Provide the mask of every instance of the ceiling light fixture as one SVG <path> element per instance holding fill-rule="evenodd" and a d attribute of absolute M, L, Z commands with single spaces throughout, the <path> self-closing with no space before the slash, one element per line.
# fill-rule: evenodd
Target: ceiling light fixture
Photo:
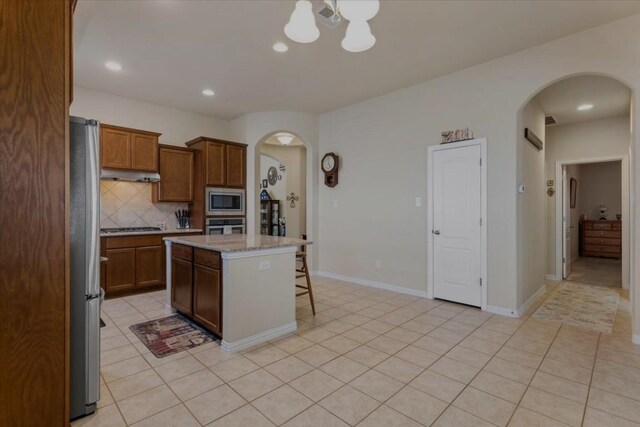
<path fill-rule="evenodd" d="M 367 21 L 371 20 L 378 13 L 380 6 L 379 0 L 324 0 L 325 5 L 333 14 L 330 19 L 334 22 L 338 22 L 343 18 L 349 21 L 345 36 L 342 42 L 342 47 L 349 52 L 364 52 L 375 45 L 376 40 Z M 284 29 L 285 33 L 291 40 L 301 43 L 311 43 L 319 37 L 319 32 L 313 14 L 312 5 L 309 0 L 298 0 L 290 19 Z"/>
<path fill-rule="evenodd" d="M 203 95 L 208 96 L 214 96 L 215 94 L 215 92 L 213 90 L 209 89 L 204 89 L 202 92 Z"/>
<path fill-rule="evenodd" d="M 122 66 L 119 63 L 111 61 L 109 61 L 105 63 L 105 67 L 110 70 L 113 71 L 120 71 L 122 70 Z"/>
<path fill-rule="evenodd" d="M 298 0 L 289 21 L 284 28 L 285 33 L 290 39 L 299 43 L 310 43 L 316 40 L 319 36 L 319 30 L 316 25 L 311 2 L 308 0 Z"/>
<path fill-rule="evenodd" d="M 273 44 L 273 50 L 279 53 L 283 53 L 288 51 L 289 48 L 288 47 L 285 43 L 280 42 Z"/>
<path fill-rule="evenodd" d="M 577 107 L 578 112 L 579 111 L 584 111 L 592 109 L 594 107 L 593 104 L 583 104 Z"/>
<path fill-rule="evenodd" d="M 277 136 L 278 141 L 283 145 L 288 145 L 293 141 L 294 137 L 288 134 L 282 134 Z"/>

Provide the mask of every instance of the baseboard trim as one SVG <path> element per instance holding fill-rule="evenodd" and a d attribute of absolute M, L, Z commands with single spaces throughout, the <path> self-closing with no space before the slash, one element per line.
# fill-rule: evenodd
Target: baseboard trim
<path fill-rule="evenodd" d="M 297 331 L 297 322 L 295 321 L 284 325 L 267 330 L 255 335 L 247 337 L 237 341 L 232 342 L 228 342 L 223 339 L 221 342 L 221 348 L 226 352 L 236 352 L 240 350 L 246 349 L 273 339 L 289 333 Z"/>
<path fill-rule="evenodd" d="M 497 306 L 487 305 L 485 312 L 486 311 L 490 313 L 504 316 L 516 318 L 518 317 L 517 312 L 517 310 L 505 308 Z"/>
<path fill-rule="evenodd" d="M 429 298 L 427 292 L 384 283 L 370 280 L 347 276 L 321 271 L 315 271 L 314 275 L 327 278 L 355 283 L 355 284 L 387 290 L 403 294 L 425 298 Z"/>
<path fill-rule="evenodd" d="M 518 308 L 516 313 L 517 317 L 521 317 L 533 306 L 543 297 L 546 291 L 546 286 L 544 283 L 523 305 Z"/>
<path fill-rule="evenodd" d="M 632 335 L 632 343 L 638 345 L 640 345 L 640 334 L 636 334 Z"/>
<path fill-rule="evenodd" d="M 546 280 L 555 281 L 560 281 L 563 279 L 553 274 L 547 274 L 545 277 Z"/>

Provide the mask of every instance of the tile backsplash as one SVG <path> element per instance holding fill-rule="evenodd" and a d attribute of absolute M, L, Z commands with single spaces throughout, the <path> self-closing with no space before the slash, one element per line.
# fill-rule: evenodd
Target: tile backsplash
<path fill-rule="evenodd" d="M 187 209 L 188 205 L 184 203 L 152 203 L 151 198 L 152 187 L 150 183 L 141 183 L 117 181 L 100 181 L 101 203 L 101 213 L 100 218 L 101 228 L 122 227 L 142 227 L 146 226 L 157 227 L 159 222 L 165 222 L 168 229 L 175 229 L 177 225 L 174 212 L 179 209 Z"/>

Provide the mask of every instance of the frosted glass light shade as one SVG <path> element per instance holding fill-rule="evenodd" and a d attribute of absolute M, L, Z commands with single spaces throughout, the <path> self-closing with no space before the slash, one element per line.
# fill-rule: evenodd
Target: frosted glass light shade
<path fill-rule="evenodd" d="M 369 24 L 365 21 L 351 21 L 347 27 L 346 34 L 341 44 L 344 49 L 350 52 L 362 52 L 367 50 L 374 46 L 376 40 L 375 36 L 372 35 Z"/>
<path fill-rule="evenodd" d="M 288 135 L 280 135 L 278 136 L 277 137 L 278 141 L 283 145 L 288 145 L 292 142 L 293 138 L 292 136 Z"/>
<path fill-rule="evenodd" d="M 311 2 L 308 0 L 298 0 L 294 10 L 291 15 L 289 22 L 285 26 L 284 31 L 288 38 L 299 43 L 310 43 L 318 39 L 319 35 L 319 30 L 316 25 L 315 19 L 313 15 L 312 6 Z"/>
<path fill-rule="evenodd" d="M 338 0 L 338 6 L 341 16 L 350 21 L 367 21 L 373 18 L 378 12 L 380 7 L 379 0 Z"/>

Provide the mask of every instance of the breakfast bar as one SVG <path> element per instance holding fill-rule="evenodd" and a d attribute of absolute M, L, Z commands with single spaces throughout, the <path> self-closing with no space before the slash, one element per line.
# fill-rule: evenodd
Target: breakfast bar
<path fill-rule="evenodd" d="M 199 325 L 220 337 L 223 350 L 231 352 L 244 349 L 294 331 L 297 327 L 295 316 L 295 274 L 296 252 L 300 246 L 309 245 L 310 241 L 290 238 L 258 235 L 233 234 L 227 235 L 174 236 L 164 238 L 166 247 L 167 304 Z"/>

